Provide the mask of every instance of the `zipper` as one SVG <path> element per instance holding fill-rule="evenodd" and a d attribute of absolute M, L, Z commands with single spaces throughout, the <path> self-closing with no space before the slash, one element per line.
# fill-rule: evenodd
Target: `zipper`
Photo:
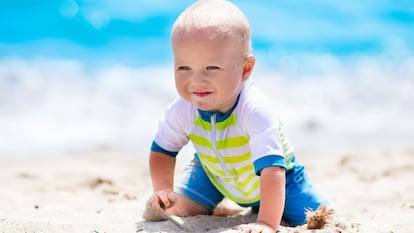
<path fill-rule="evenodd" d="M 216 139 L 216 114 L 213 114 L 211 117 L 211 129 L 212 127 L 211 136 L 211 141 L 212 143 L 213 151 L 218 158 L 221 166 L 224 171 L 226 175 L 226 178 L 234 178 L 237 176 L 231 174 L 222 156 L 217 148 Z"/>

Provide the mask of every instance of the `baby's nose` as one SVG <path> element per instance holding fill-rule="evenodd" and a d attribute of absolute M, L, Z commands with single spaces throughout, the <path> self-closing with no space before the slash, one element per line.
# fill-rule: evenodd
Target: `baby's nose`
<path fill-rule="evenodd" d="M 205 75 L 204 75 L 200 73 L 196 74 L 194 74 L 192 80 L 197 83 L 198 82 L 202 83 L 206 82 L 206 78 Z"/>

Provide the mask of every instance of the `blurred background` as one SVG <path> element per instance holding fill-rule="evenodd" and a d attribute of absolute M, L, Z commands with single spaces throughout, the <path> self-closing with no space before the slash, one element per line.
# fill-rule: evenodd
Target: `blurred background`
<path fill-rule="evenodd" d="M 0 157 L 15 156 L 32 156 L 67 153 L 106 148 L 144 153 L 148 151 L 160 116 L 165 106 L 177 96 L 174 85 L 169 33 L 174 20 L 193 1 L 93 0 L 1 0 L 0 5 Z M 257 59 L 257 65 L 252 77 L 279 111 L 292 145 L 300 152 L 350 152 L 361 149 L 398 147 L 412 145 L 414 140 L 414 4 L 408 0 L 325 1 L 319 0 L 275 0 L 247 1 L 235 0 L 234 3 L 242 9 L 251 23 L 253 38 L 253 53 Z"/>

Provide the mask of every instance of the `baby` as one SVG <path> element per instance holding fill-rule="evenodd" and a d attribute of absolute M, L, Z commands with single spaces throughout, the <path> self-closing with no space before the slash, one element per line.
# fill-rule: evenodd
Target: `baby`
<path fill-rule="evenodd" d="M 174 57 L 175 82 L 179 97 L 169 105 L 160 121 L 150 152 L 150 171 L 153 188 L 153 193 L 148 202 L 144 217 L 148 220 L 161 220 L 167 215 L 189 216 L 211 214 L 215 207 L 225 197 L 242 206 L 258 209 L 257 222 L 236 226 L 241 232 L 276 232 L 282 218 L 291 225 L 305 224 L 305 210 L 315 210 L 319 205 L 328 203 L 317 191 L 306 175 L 303 167 L 296 162 L 294 153 L 282 128 L 273 104 L 267 101 L 250 78 L 255 64 L 255 58 L 250 54 L 251 40 L 249 23 L 243 13 L 233 4 L 224 0 L 200 0 L 185 10 L 175 22 L 171 34 Z M 177 154 L 190 140 L 197 152 L 185 171 L 184 179 L 174 188 L 174 171 Z"/>

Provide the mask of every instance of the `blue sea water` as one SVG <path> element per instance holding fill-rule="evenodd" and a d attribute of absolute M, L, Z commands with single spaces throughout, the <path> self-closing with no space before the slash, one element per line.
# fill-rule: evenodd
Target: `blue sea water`
<path fill-rule="evenodd" d="M 157 121 L 164 108 L 176 95 L 174 87 L 169 33 L 176 16 L 194 1 L 90 0 L 2 0 L 0 4 L 0 156 L 43 154 L 84 150 L 107 147 L 124 150 L 140 151 L 148 149 L 157 125 Z M 296 149 L 302 151 L 315 151 L 334 150 L 349 151 L 362 148 L 381 148 L 410 145 L 414 142 L 414 11 L 414 3 L 407 0 L 396 1 L 374 0 L 346 2 L 314 0 L 242 1 L 232 1 L 244 11 L 251 24 L 253 36 L 253 53 L 258 60 L 253 76 L 258 85 L 277 107 L 282 117 L 289 137 Z"/>

